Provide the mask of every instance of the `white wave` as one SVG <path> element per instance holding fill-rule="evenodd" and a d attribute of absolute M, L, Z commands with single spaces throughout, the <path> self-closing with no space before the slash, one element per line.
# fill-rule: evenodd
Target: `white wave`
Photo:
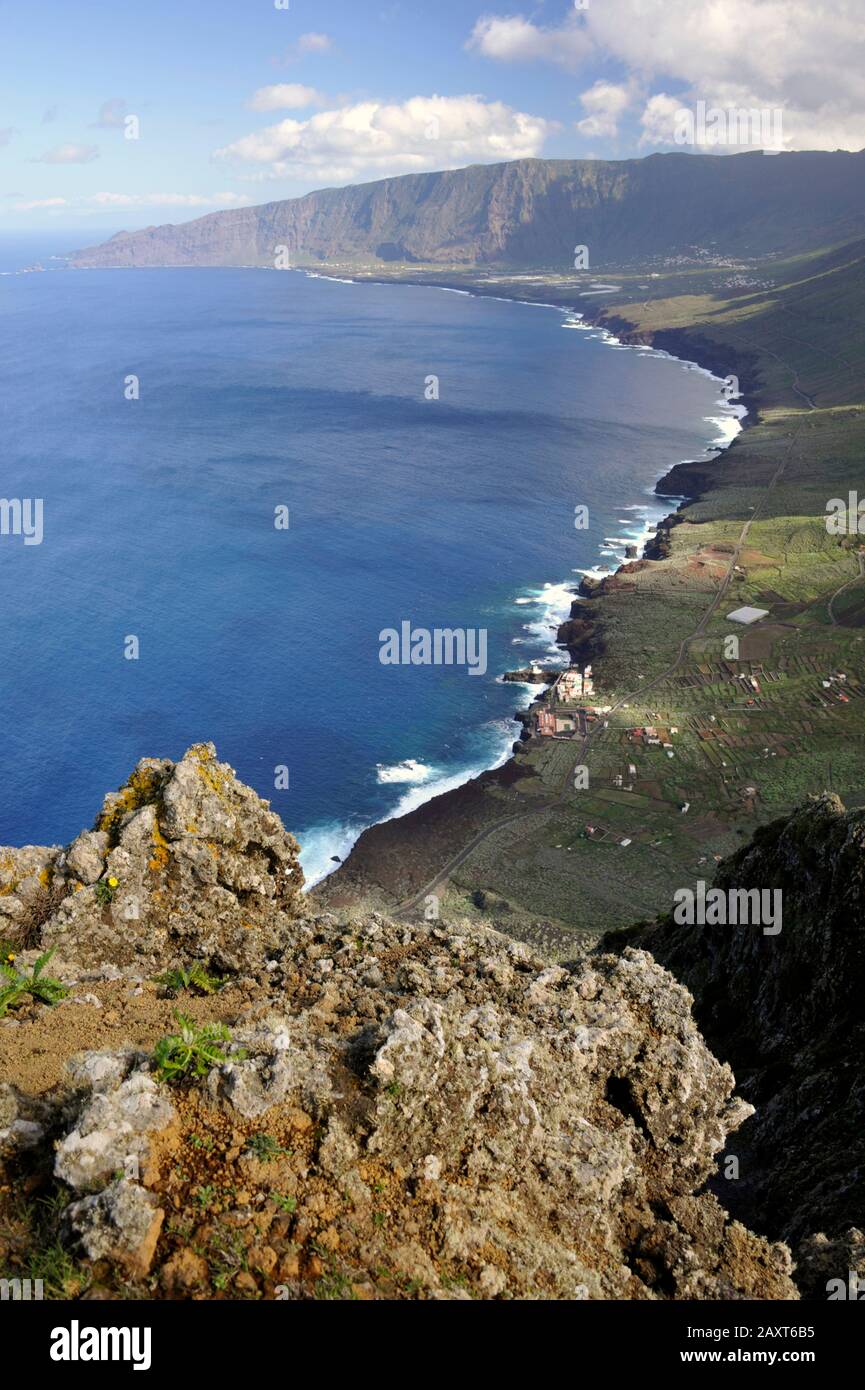
<path fill-rule="evenodd" d="M 574 592 L 572 582 L 546 583 L 542 589 L 535 591 L 527 601 L 538 608 L 538 616 L 531 621 L 523 625 L 523 631 L 543 647 L 545 659 L 552 655 L 561 659 L 561 650 L 556 644 L 555 635 L 558 628 L 570 615 L 571 606 L 576 596 Z"/>
<path fill-rule="evenodd" d="M 390 820 L 402 817 L 437 796 L 460 787 L 483 772 L 502 766 L 510 758 L 511 749 L 516 737 L 514 722 L 509 720 L 500 720 L 485 726 L 491 744 L 489 756 L 485 756 L 460 770 L 441 773 L 430 781 L 405 792 L 400 798 L 394 810 L 382 819 Z"/>
<path fill-rule="evenodd" d="M 433 773 L 432 767 L 421 763 L 413 759 L 408 759 L 394 765 L 389 766 L 381 764 L 376 765 L 377 780 L 380 784 L 397 783 L 420 783 L 426 781 Z"/>
<path fill-rule="evenodd" d="M 301 846 L 299 858 L 306 879 L 304 891 L 308 891 L 339 867 L 335 859 L 345 860 L 362 832 L 363 826 L 349 823 L 332 822 L 294 831 Z"/>
<path fill-rule="evenodd" d="M 440 770 L 435 775 L 403 792 L 390 812 L 380 817 L 377 824 L 402 817 L 435 797 L 457 788 L 485 771 L 500 767 L 507 761 L 518 732 L 513 720 L 501 719 L 489 723 L 481 732 L 483 740 L 488 744 L 488 749 L 462 768 L 448 771 Z M 301 845 L 300 861 L 306 878 L 304 891 L 308 891 L 339 867 L 336 859 L 345 860 L 365 827 L 357 824 L 332 822 L 294 831 Z M 527 707 L 537 695 L 538 687 L 527 685 L 523 694 L 524 703 Z M 423 766 L 413 759 L 398 766 Z"/>

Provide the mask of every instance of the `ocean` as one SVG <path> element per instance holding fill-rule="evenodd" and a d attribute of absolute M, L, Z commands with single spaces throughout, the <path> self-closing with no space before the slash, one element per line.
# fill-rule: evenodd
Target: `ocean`
<path fill-rule="evenodd" d="M 0 767 L 0 844 L 64 843 L 92 822 L 105 791 L 121 784 L 142 755 L 175 757 L 205 739 L 276 809 L 299 839 L 310 882 L 332 869 L 362 829 L 503 760 L 518 732 L 512 713 L 532 692 L 500 681 L 502 671 L 534 660 L 563 659 L 553 640 L 581 573 L 616 563 L 671 506 L 652 496 L 654 481 L 673 464 L 729 441 L 739 425 L 715 378 L 660 354 L 618 346 L 561 311 L 419 287 L 344 283 L 292 272 L 188 269 L 14 273 L 32 262 L 97 238 L 90 233 L 0 239 L 0 359 L 3 383 L 1 498 L 43 500 L 42 544 L 0 535 L 0 711 L 5 741 Z M 380 632 L 403 624 L 486 632 L 486 674 L 454 665 L 385 665 L 380 659 Z M 588 527 L 575 528 L 576 507 L 588 507 Z"/>

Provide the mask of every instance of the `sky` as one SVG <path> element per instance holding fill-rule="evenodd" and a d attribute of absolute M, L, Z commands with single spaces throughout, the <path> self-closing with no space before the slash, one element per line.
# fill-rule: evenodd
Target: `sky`
<path fill-rule="evenodd" d="M 536 4 L 435 0 L 109 0 L 0 0 L 0 228 L 24 231 L 56 226 L 115 230 L 190 219 L 209 211 L 296 196 L 314 189 L 408 173 L 531 156 L 621 159 L 684 148 L 680 112 L 707 109 L 772 111 L 774 136 L 785 149 L 865 147 L 865 0 L 544 0 Z M 722 143 L 687 145 L 720 154 L 742 146 L 716 135 Z"/>

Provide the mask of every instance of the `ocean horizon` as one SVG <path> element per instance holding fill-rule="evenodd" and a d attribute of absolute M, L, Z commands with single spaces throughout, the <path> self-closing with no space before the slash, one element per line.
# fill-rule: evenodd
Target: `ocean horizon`
<path fill-rule="evenodd" d="M 36 546 L 6 536 L 0 550 L 7 756 L 0 769 L 0 843 L 66 842 L 88 823 L 107 782 L 121 784 L 141 755 L 178 758 L 189 744 L 206 739 L 273 806 L 300 841 L 310 884 L 337 865 L 364 827 L 408 810 L 505 759 L 520 729 L 512 713 L 533 691 L 501 680 L 502 671 L 537 661 L 567 662 L 554 640 L 582 574 L 615 569 L 628 545 L 641 546 L 672 503 L 653 494 L 654 483 L 670 466 L 729 444 L 742 414 L 708 372 L 649 349 L 625 347 L 564 310 L 410 285 L 360 284 L 305 274 L 221 269 L 14 272 L 75 245 L 69 236 L 0 239 L 1 352 L 7 383 L 3 496 L 44 499 L 44 539 Z M 405 623 L 487 632 L 487 669 L 478 679 L 459 667 L 386 666 L 379 660 L 380 631 Z M 588 528 L 573 525 L 576 506 L 588 507 Z M 279 507 L 291 518 L 286 530 L 273 525 Z M 127 399 L 129 377 L 137 377 L 138 398 Z M 126 659 L 134 635 L 139 656 Z"/>

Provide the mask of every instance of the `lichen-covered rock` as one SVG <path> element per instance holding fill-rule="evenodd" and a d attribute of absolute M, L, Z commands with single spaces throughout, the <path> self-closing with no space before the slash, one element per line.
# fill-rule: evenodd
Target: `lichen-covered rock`
<path fill-rule="evenodd" d="M 65 853 L 64 864 L 65 870 L 86 885 L 94 883 L 104 871 L 106 854 L 109 842 L 109 837 L 106 831 L 82 831 Z"/>
<path fill-rule="evenodd" d="M 711 1056 L 692 1024 L 689 995 L 642 951 L 602 957 L 574 969 L 550 968 L 521 946 L 480 928 L 399 926 L 374 916 L 348 930 L 327 917 L 298 925 L 297 940 L 281 955 L 273 992 L 282 991 L 288 1011 L 234 1032 L 251 1056 L 210 1072 L 210 1097 L 266 1127 L 282 1106 L 303 1106 L 315 1115 L 321 1138 L 309 1176 L 352 1198 L 355 1231 L 374 1215 L 375 1198 L 363 1173 L 371 1162 L 434 1195 L 440 1215 L 435 1241 L 410 1238 L 411 1221 L 397 1248 L 376 1249 L 373 1237 L 357 1258 L 404 1269 L 406 1279 L 438 1297 L 442 1291 L 437 1266 L 466 1268 L 477 1295 L 582 1298 L 794 1298 L 790 1256 L 730 1220 L 713 1196 L 701 1192 L 729 1132 L 749 1111 L 733 1098 L 733 1074 Z"/>
<path fill-rule="evenodd" d="M 142 1278 L 148 1273 L 152 1264 L 165 1214 L 154 1195 L 135 1182 L 119 1179 L 100 1192 L 86 1197 L 70 1205 L 65 1214 L 65 1234 L 70 1244 L 77 1245 L 91 1261 L 107 1260 L 119 1265 L 133 1278 Z"/>
<path fill-rule="evenodd" d="M 69 1133 L 58 1143 L 54 1167 L 56 1175 L 76 1191 L 91 1191 L 119 1171 L 124 1173 L 133 1165 L 136 1172 L 144 1172 L 148 1156 L 150 1136 L 168 1127 L 175 1117 L 174 1109 L 164 1090 L 144 1071 L 135 1071 L 117 1085 L 95 1092 L 85 1104 Z"/>
<path fill-rule="evenodd" d="M 318 1109 L 326 1104 L 331 1088 L 327 1067 L 327 1048 L 310 1045 L 308 1033 L 304 1030 L 298 1033 L 291 1018 L 271 1017 L 233 1031 L 233 1044 L 247 1055 L 240 1060 L 231 1060 L 211 1072 L 208 1081 L 209 1093 L 215 1101 L 222 1101 L 245 1117 L 252 1118 L 263 1114 L 270 1108 L 292 1097 Z"/>
<path fill-rule="evenodd" d="M 27 846 L 20 848 L 0 847 L 0 934 L 14 941 L 36 934 L 43 920 L 49 916 L 54 904 L 53 892 L 58 861 L 62 852 L 60 847 Z"/>
<path fill-rule="evenodd" d="M 41 927 L 41 940 L 82 965 L 170 959 L 178 962 L 203 959 L 218 969 L 237 970 L 249 967 L 285 937 L 287 926 L 298 913 L 303 882 L 296 843 L 266 802 L 237 780 L 231 767 L 218 761 L 211 743 L 192 746 L 180 762 L 143 758 L 124 787 L 106 797 L 94 831 L 83 832 L 60 858 L 61 878 L 67 893 Z"/>

